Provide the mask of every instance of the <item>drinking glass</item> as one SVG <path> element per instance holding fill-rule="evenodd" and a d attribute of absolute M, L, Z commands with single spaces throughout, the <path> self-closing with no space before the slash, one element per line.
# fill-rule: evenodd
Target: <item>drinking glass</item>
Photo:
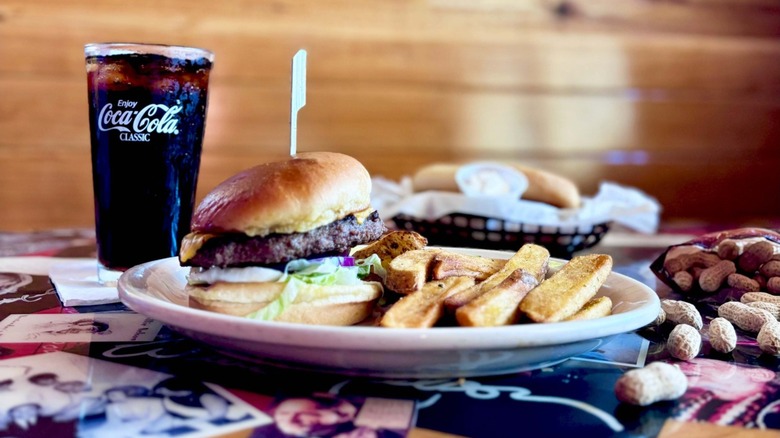
<path fill-rule="evenodd" d="M 177 255 L 182 237 L 189 232 L 195 198 L 207 109 L 208 82 L 213 60 L 213 52 L 198 48 L 152 44 L 118 43 L 98 43 L 85 45 L 89 101 L 89 112 L 96 234 L 98 255 L 98 280 L 104 284 L 114 284 L 121 272 L 140 263 Z"/>

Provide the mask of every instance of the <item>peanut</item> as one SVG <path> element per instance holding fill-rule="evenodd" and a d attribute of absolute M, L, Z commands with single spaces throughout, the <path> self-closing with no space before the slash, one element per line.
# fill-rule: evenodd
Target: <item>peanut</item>
<path fill-rule="evenodd" d="M 718 315 L 726 319 L 741 329 L 750 332 L 757 333 L 766 322 L 777 321 L 770 312 L 762 309 L 751 307 L 741 302 L 732 301 L 723 304 L 718 307 Z"/>
<path fill-rule="evenodd" d="M 718 263 L 721 260 L 716 253 L 710 253 L 700 250 L 695 252 L 681 255 L 670 259 L 666 259 L 664 263 L 664 267 L 669 273 L 673 275 L 678 272 L 682 271 L 686 271 L 696 266 L 708 268 Z"/>
<path fill-rule="evenodd" d="M 691 267 L 688 264 L 688 259 L 687 255 L 682 255 L 677 257 L 671 258 L 666 258 L 664 262 L 664 268 L 669 274 L 673 275 L 678 272 L 685 271 Z"/>
<path fill-rule="evenodd" d="M 759 285 L 759 291 L 762 290 L 766 290 L 767 282 L 767 278 L 761 274 L 759 273 L 760 274 L 755 274 L 752 279 L 758 283 Z"/>
<path fill-rule="evenodd" d="M 717 253 L 720 258 L 724 260 L 735 260 L 740 254 L 740 247 L 735 241 L 731 240 L 727 240 L 720 243 L 717 249 Z"/>
<path fill-rule="evenodd" d="M 701 336 L 697 329 L 687 324 L 678 324 L 670 333 L 666 344 L 667 349 L 671 356 L 681 360 L 687 361 L 692 359 L 697 356 L 701 348 Z"/>
<path fill-rule="evenodd" d="M 614 388 L 617 399 L 624 403 L 641 406 L 646 406 L 659 401 L 673 400 L 682 396 L 687 389 L 687 378 L 677 366 L 662 362 L 654 362 L 642 368 L 629 371 L 619 378 Z"/>
<path fill-rule="evenodd" d="M 727 319 L 720 317 L 716 317 L 709 324 L 708 332 L 710 344 L 715 350 L 724 353 L 728 353 L 734 350 L 736 346 L 737 338 L 736 332 L 732 324 Z"/>
<path fill-rule="evenodd" d="M 747 303 L 748 306 L 765 310 L 769 312 L 776 319 L 780 319 L 780 305 L 774 303 L 768 302 L 757 301 L 753 302 Z"/>
<path fill-rule="evenodd" d="M 774 260 L 770 260 L 762 265 L 759 269 L 760 274 L 761 274 L 767 278 L 776 277 L 780 276 L 780 261 Z"/>
<path fill-rule="evenodd" d="M 694 278 L 689 272 L 685 271 L 680 271 L 675 273 L 673 277 L 673 281 L 677 284 L 680 289 L 685 292 L 690 291 L 694 283 Z"/>
<path fill-rule="evenodd" d="M 740 298 L 741 303 L 762 302 L 767 302 L 775 304 L 780 305 L 780 296 L 776 296 L 765 292 L 750 292 L 743 294 Z"/>
<path fill-rule="evenodd" d="M 666 314 L 666 319 L 676 324 L 687 324 L 694 327 L 698 330 L 702 328 L 703 326 L 702 318 L 699 312 L 693 304 L 683 301 L 667 299 L 661 300 L 661 308 Z"/>
<path fill-rule="evenodd" d="M 743 291 L 756 292 L 760 290 L 760 284 L 755 280 L 744 275 L 736 273 L 732 273 L 727 278 L 727 284 L 731 287 Z"/>
<path fill-rule="evenodd" d="M 764 325 L 759 332 L 756 339 L 760 349 L 765 352 L 770 354 L 777 355 L 780 351 L 780 322 L 773 321 Z"/>
<path fill-rule="evenodd" d="M 740 270 L 746 273 L 751 274 L 757 271 L 761 265 L 770 260 L 774 254 L 774 246 L 771 242 L 765 241 L 760 241 L 752 244 L 746 247 L 744 251 L 737 260 L 737 264 Z"/>
<path fill-rule="evenodd" d="M 717 291 L 729 275 L 736 272 L 736 267 L 732 261 L 722 260 L 713 266 L 704 270 L 699 278 L 699 284 L 702 290 L 706 292 L 713 292 Z"/>
<path fill-rule="evenodd" d="M 766 289 L 768 293 L 775 294 L 775 295 L 780 294 L 780 277 L 774 277 L 770 278 L 767 280 Z"/>
<path fill-rule="evenodd" d="M 658 314 L 656 318 L 650 325 L 651 326 L 659 326 L 663 324 L 666 320 L 666 313 L 663 308 L 660 308 Z"/>

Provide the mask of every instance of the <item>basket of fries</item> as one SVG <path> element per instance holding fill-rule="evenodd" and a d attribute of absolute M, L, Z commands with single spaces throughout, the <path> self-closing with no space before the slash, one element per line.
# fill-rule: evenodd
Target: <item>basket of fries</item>
<path fill-rule="evenodd" d="M 559 225 L 544 225 L 528 224 L 464 213 L 452 213 L 433 220 L 420 218 L 405 214 L 395 215 L 391 220 L 395 227 L 402 230 L 415 231 L 425 236 L 432 245 L 455 247 L 468 247 L 503 250 L 516 250 L 524 244 L 532 243 L 546 247 L 554 257 L 570 258 L 574 253 L 595 246 L 609 230 L 610 223 Z"/>

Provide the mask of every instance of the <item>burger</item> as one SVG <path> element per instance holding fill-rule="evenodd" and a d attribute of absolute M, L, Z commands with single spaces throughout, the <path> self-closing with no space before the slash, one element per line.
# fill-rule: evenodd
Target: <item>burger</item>
<path fill-rule="evenodd" d="M 381 283 L 363 280 L 368 276 L 383 275 L 383 268 L 377 255 L 357 261 L 347 255 L 354 246 L 379 239 L 386 229 L 376 210 L 370 204 L 371 180 L 368 171 L 354 158 L 340 153 L 315 152 L 298 154 L 286 160 L 262 164 L 230 177 L 205 196 L 193 213 L 191 231 L 182 241 L 179 259 L 181 265 L 190 267 L 187 288 L 191 307 L 257 319 L 316 324 L 349 325 L 357 323 L 369 316 L 382 293 Z"/>

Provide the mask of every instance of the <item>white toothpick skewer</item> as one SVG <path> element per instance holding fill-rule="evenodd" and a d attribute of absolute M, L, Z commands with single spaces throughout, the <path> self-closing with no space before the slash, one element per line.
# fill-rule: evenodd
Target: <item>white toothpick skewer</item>
<path fill-rule="evenodd" d="M 290 155 L 295 156 L 297 149 L 297 113 L 306 104 L 306 68 L 307 52 L 304 50 L 299 50 L 294 56 L 292 62 L 291 108 L 290 125 Z"/>

